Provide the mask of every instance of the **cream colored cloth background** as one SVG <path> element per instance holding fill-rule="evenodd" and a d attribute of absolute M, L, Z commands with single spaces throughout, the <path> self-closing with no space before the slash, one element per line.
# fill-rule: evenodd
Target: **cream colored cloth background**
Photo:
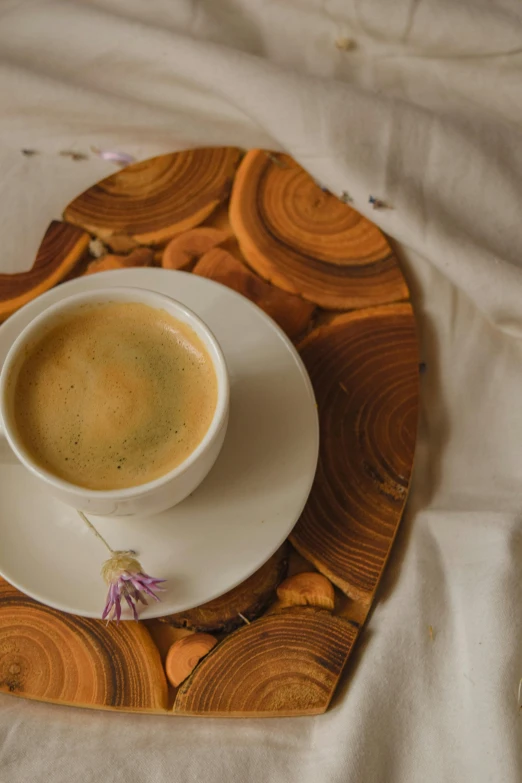
<path fill-rule="evenodd" d="M 94 0 L 90 2 L 0 1 L 0 271 L 28 269 L 45 226 L 78 191 L 115 169 L 97 158 L 76 162 L 58 155 L 63 148 L 89 153 L 91 145 L 125 151 L 140 158 L 189 146 L 223 144 L 285 149 L 334 192 L 348 191 L 359 209 L 394 239 L 414 294 L 427 370 L 422 380 L 422 412 L 416 469 L 409 507 L 372 615 L 329 713 L 313 719 L 218 721 L 115 715 L 35 704 L 5 696 L 0 699 L 0 782 L 99 782 L 316 783 L 517 783 L 522 779 L 521 726 L 517 692 L 522 673 L 522 217 L 522 7 L 517 0 L 265 0 Z M 394 209 L 373 212 L 367 203 L 370 194 L 390 202 Z M 24 158 L 21 148 L 36 148 L 40 155 Z"/>

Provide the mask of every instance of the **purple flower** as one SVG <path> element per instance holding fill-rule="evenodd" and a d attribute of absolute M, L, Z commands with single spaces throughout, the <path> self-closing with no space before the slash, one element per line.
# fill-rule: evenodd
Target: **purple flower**
<path fill-rule="evenodd" d="M 96 147 L 91 147 L 91 150 L 102 159 L 108 161 L 113 162 L 122 167 L 129 165 L 135 162 L 135 158 L 127 153 L 119 151 L 100 149 Z"/>
<path fill-rule="evenodd" d="M 138 615 L 136 607 L 138 603 L 147 604 L 146 596 L 151 596 L 156 602 L 160 600 L 154 591 L 162 590 L 158 585 L 166 580 L 154 578 L 143 572 L 141 564 L 134 556 L 135 552 L 127 551 L 115 551 L 109 559 L 104 563 L 101 573 L 109 587 L 106 604 L 102 615 L 102 619 L 121 621 L 121 601 L 123 597 L 132 611 L 134 619 L 138 621 Z"/>

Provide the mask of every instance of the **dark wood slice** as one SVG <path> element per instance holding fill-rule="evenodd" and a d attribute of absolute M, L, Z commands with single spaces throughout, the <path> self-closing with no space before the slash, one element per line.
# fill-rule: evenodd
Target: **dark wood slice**
<path fill-rule="evenodd" d="M 113 234 L 118 236 L 117 246 L 121 247 L 122 235 L 128 235 L 138 243 L 145 245 L 163 245 L 174 236 L 201 223 L 229 194 L 235 170 L 241 154 L 237 148 L 204 148 L 159 156 L 125 168 L 93 186 L 75 199 L 64 211 L 65 219 L 108 241 Z"/>
<path fill-rule="evenodd" d="M 263 281 L 253 273 L 227 250 L 220 248 L 214 248 L 201 257 L 194 268 L 194 274 L 210 278 L 227 286 L 237 291 L 256 304 L 275 320 L 290 338 L 295 340 L 305 332 L 310 322 L 315 306 L 302 298 L 288 293 Z"/>
<path fill-rule="evenodd" d="M 229 213 L 229 206 L 227 202 L 224 202 L 214 210 L 204 222 L 204 226 L 211 227 L 225 232 L 231 236 L 233 236 L 233 230 L 230 222 Z"/>
<path fill-rule="evenodd" d="M 408 291 L 395 256 L 386 239 L 377 227 L 335 196 L 322 190 L 315 182 L 293 159 L 286 155 L 270 156 L 260 150 L 251 150 L 245 155 L 235 178 L 230 204 L 230 221 L 246 260 L 262 277 L 289 292 L 299 295 L 327 309 L 346 309 L 366 307 L 406 299 Z"/>
<path fill-rule="evenodd" d="M 22 594 L 0 578 L 0 691 L 28 698 L 83 707 L 152 712 L 164 712 L 167 708 L 167 685 L 159 654 L 145 626 L 140 623 L 126 622 L 119 625 L 70 615 L 44 606 Z"/>
<path fill-rule="evenodd" d="M 160 618 L 161 622 L 202 632 L 221 633 L 229 632 L 244 623 L 244 618 L 251 620 L 260 615 L 275 597 L 277 586 L 285 576 L 288 562 L 288 547 L 286 542 L 264 565 L 240 585 L 214 600 L 193 609 Z"/>
<path fill-rule="evenodd" d="M 398 304 L 337 316 L 332 322 L 313 331 L 300 345 L 300 352 L 312 380 L 319 409 L 321 439 L 318 469 L 310 497 L 303 513 L 291 535 L 292 544 L 351 598 L 370 604 L 390 551 L 401 517 L 408 493 L 413 462 L 418 414 L 418 349 L 413 311 L 409 304 Z"/>
<path fill-rule="evenodd" d="M 4 320 L 22 306 L 66 278 L 71 272 L 86 256 L 90 239 L 87 233 L 79 228 L 59 221 L 52 221 L 47 229 L 32 267 L 29 271 L 15 274 L 0 274 L 0 321 Z"/>
<path fill-rule="evenodd" d="M 267 717 L 309 715 L 324 712 L 327 708 L 346 660 L 357 636 L 357 628 L 328 612 L 310 607 L 293 607 L 264 617 L 232 634 L 219 644 L 201 661 L 192 674 L 179 688 L 173 707 L 174 714 L 216 717 Z"/>

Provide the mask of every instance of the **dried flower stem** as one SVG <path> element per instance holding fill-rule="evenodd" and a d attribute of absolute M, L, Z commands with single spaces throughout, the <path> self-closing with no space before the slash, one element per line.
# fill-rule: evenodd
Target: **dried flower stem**
<path fill-rule="evenodd" d="M 82 511 L 77 510 L 77 512 L 81 518 L 95 536 L 102 541 L 111 554 L 115 554 L 115 550 L 112 549 L 104 538 L 89 520 Z"/>
<path fill-rule="evenodd" d="M 268 151 L 265 151 L 266 156 L 268 157 L 270 161 L 276 165 L 281 168 L 287 168 L 286 164 L 279 158 L 274 154 Z"/>
<path fill-rule="evenodd" d="M 157 601 L 160 600 L 155 591 L 162 590 L 158 585 L 165 581 L 151 576 L 144 572 L 140 562 L 135 558 L 136 552 L 132 550 L 113 550 L 105 539 L 90 521 L 85 514 L 77 509 L 77 513 L 90 530 L 104 545 L 110 553 L 110 558 L 102 565 L 101 574 L 109 589 L 106 603 L 101 619 L 115 620 L 119 623 L 121 616 L 121 599 L 125 600 L 132 612 L 135 620 L 139 619 L 136 607 L 139 602 L 147 606 L 147 595 Z"/>

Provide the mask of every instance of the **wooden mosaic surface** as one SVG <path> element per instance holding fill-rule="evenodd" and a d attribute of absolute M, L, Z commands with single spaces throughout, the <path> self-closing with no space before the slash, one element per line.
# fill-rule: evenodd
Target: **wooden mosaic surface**
<path fill-rule="evenodd" d="M 321 441 L 318 470 L 309 501 L 288 542 L 259 570 L 236 589 L 204 606 L 160 620 L 114 624 L 69 615 L 40 605 L 0 579 L 0 691 L 28 698 L 86 707 L 182 715 L 244 717 L 318 714 L 326 710 L 372 604 L 401 519 L 410 484 L 418 413 L 418 350 L 414 316 L 399 263 L 385 237 L 370 221 L 323 189 L 289 156 L 258 150 L 209 148 L 164 155 L 123 169 L 88 189 L 65 208 L 62 221 L 53 221 L 47 229 L 32 268 L 26 273 L 0 276 L 0 321 L 31 299 L 71 277 L 134 266 L 161 266 L 205 276 L 237 290 L 267 312 L 295 342 L 311 377 L 319 409 Z"/>

